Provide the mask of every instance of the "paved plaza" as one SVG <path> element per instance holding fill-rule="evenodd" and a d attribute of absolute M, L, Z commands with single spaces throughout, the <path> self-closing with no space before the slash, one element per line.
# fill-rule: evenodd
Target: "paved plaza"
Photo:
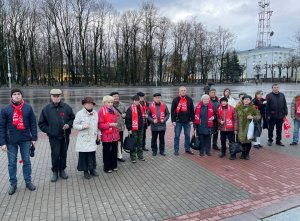
<path fill-rule="evenodd" d="M 111 174 L 103 173 L 101 145 L 97 153 L 98 169 L 101 175 L 88 180 L 84 179 L 82 174 L 76 170 L 77 162 L 77 155 L 75 151 L 76 133 L 72 135 L 69 150 L 67 171 L 70 179 L 66 180 L 59 179 L 56 183 L 50 183 L 51 171 L 50 149 L 47 137 L 41 133 L 36 148 L 36 156 L 32 158 L 33 170 L 32 174 L 34 184 L 38 186 L 36 191 L 32 192 L 26 189 L 20 164 L 18 171 L 18 190 L 12 197 L 7 194 L 8 186 L 7 158 L 5 153 L 0 153 L 1 182 L 0 187 L 0 217 L 1 221 L 10 220 L 229 220 L 272 220 L 267 218 L 274 214 L 300 206 L 300 146 L 292 146 L 280 147 L 275 145 L 261 149 L 252 149 L 249 161 L 239 159 L 232 161 L 227 158 L 220 159 L 216 150 L 210 157 L 200 157 L 198 153 L 192 156 L 184 153 L 183 148 L 178 156 L 173 155 L 173 127 L 169 125 L 166 133 L 167 153 L 166 157 L 158 155 L 153 157 L 150 151 L 145 153 L 146 162 L 139 161 L 133 165 L 129 160 L 129 154 L 123 153 L 127 162 L 118 164 L 119 171 Z M 266 144 L 266 130 L 261 143 Z M 284 144 L 289 144 L 289 140 L 283 140 Z M 149 148 L 150 141 L 148 138 L 147 143 Z"/>

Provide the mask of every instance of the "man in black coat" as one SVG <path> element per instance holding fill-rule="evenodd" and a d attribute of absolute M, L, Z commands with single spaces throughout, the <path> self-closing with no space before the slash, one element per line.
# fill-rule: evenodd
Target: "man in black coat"
<path fill-rule="evenodd" d="M 285 145 L 281 142 L 282 134 L 282 130 L 283 120 L 288 114 L 287 104 L 286 101 L 285 96 L 283 93 L 279 92 L 279 85 L 277 84 L 273 84 L 272 87 L 272 92 L 270 93 L 266 96 L 267 102 L 267 116 L 269 121 L 268 136 L 268 145 L 272 147 L 273 137 L 273 131 L 276 124 L 276 144 L 280 146 L 284 146 Z"/>
<path fill-rule="evenodd" d="M 127 110 L 126 113 L 125 122 L 128 133 L 130 135 L 135 139 L 135 146 L 134 150 L 130 151 L 130 158 L 132 163 L 136 163 L 136 158 L 137 156 L 140 161 L 145 161 L 145 159 L 143 156 L 143 145 L 142 141 L 143 137 L 143 127 L 144 121 L 140 103 L 138 95 L 134 95 L 131 99 L 133 101 L 131 105 Z"/>
<path fill-rule="evenodd" d="M 156 157 L 158 149 L 157 141 L 158 135 L 159 137 L 159 153 L 164 156 L 166 155 L 165 152 L 165 139 L 166 123 L 169 118 L 170 114 L 168 108 L 165 103 L 164 104 L 161 100 L 161 94 L 156 92 L 153 96 L 154 98 L 152 103 L 150 104 L 148 112 L 148 119 L 151 125 L 152 136 L 151 141 L 152 155 Z"/>
<path fill-rule="evenodd" d="M 184 145 L 185 151 L 185 152 L 189 154 L 193 154 L 191 150 L 190 149 L 190 133 L 191 125 L 193 124 L 195 116 L 193 101 L 190 97 L 186 95 L 186 89 L 183 85 L 179 89 L 179 95 L 175 98 L 173 99 L 171 107 L 171 117 L 172 123 L 175 128 L 174 145 L 174 153 L 177 157 L 179 154 L 179 150 L 180 136 L 182 128 L 184 129 L 185 139 Z"/>
<path fill-rule="evenodd" d="M 52 170 L 53 174 L 50 182 L 56 182 L 58 178 L 58 173 L 63 180 L 69 178 L 65 171 L 66 165 L 68 145 L 69 145 L 69 137 L 75 116 L 70 106 L 65 103 L 61 102 L 61 97 L 62 91 L 59 89 L 53 89 L 50 91 L 51 97 L 51 103 L 45 106 L 42 110 L 39 120 L 38 125 L 41 130 L 48 135 L 51 149 Z"/>
<path fill-rule="evenodd" d="M 212 146 L 214 150 L 218 150 L 219 151 L 220 149 L 217 144 L 219 132 L 217 118 L 217 116 L 214 121 L 214 127 L 212 131 L 212 135 L 213 139 L 212 139 L 213 141 Z M 210 88 L 209 94 L 210 100 L 213 106 L 214 111 L 217 113 L 217 111 L 220 105 L 219 99 L 216 95 L 216 89 L 212 88 L 211 90 Z"/>

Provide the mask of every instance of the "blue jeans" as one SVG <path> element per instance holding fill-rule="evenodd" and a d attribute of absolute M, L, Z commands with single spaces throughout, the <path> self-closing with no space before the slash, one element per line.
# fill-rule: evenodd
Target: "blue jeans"
<path fill-rule="evenodd" d="M 190 133 L 191 127 L 189 123 L 180 123 L 176 122 L 176 125 L 174 129 L 175 134 L 174 141 L 174 151 L 177 152 L 179 151 L 180 136 L 182 128 L 184 129 L 185 140 L 184 145 L 185 151 L 189 151 L 190 149 Z"/>
<path fill-rule="evenodd" d="M 7 146 L 8 150 L 7 154 L 8 158 L 8 167 L 9 175 L 10 179 L 9 180 L 11 185 L 13 186 L 17 185 L 17 179 L 16 175 L 17 169 L 17 164 L 18 148 L 20 145 L 20 149 L 21 157 L 23 161 L 23 173 L 24 179 L 26 183 L 31 183 L 31 172 L 32 172 L 31 168 L 30 153 L 31 141 L 27 141 L 25 142 L 21 142 L 17 144 L 8 144 Z"/>
<path fill-rule="evenodd" d="M 294 142 L 298 143 L 299 137 L 300 122 L 299 120 L 295 119 L 294 120 L 294 125 L 293 138 L 293 142 Z"/>

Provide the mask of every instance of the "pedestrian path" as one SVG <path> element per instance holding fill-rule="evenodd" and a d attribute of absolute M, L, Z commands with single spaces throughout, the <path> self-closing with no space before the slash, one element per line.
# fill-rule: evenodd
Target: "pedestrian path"
<path fill-rule="evenodd" d="M 18 166 L 18 188 L 16 193 L 10 197 L 7 193 L 8 185 L 7 158 L 5 153 L 0 152 L 0 221 L 10 220 L 128 220 L 245 220 L 249 219 L 239 219 L 242 215 L 250 217 L 250 213 L 258 212 L 262 215 L 253 216 L 255 220 L 273 218 L 269 216 L 300 205 L 300 197 L 291 201 L 296 196 L 300 196 L 300 159 L 298 151 L 299 146 L 285 148 L 274 145 L 270 148 L 254 149 L 251 153 L 249 161 L 239 159 L 232 161 L 227 158 L 220 159 L 217 151 L 213 151 L 211 157 L 201 157 L 197 154 L 191 156 L 181 151 L 179 156 L 173 156 L 173 131 L 170 124 L 166 134 L 167 154 L 166 158 L 160 155 L 153 157 L 150 151 L 145 153 L 146 162 L 139 161 L 135 164 L 130 163 L 128 153 L 123 153 L 127 162 L 118 164 L 119 171 L 108 175 L 102 171 L 102 155 L 101 146 L 97 154 L 98 169 L 101 175 L 88 180 L 84 179 L 82 174 L 76 170 L 77 162 L 77 154 L 75 148 L 76 133 L 72 135 L 68 154 L 67 171 L 70 179 L 66 180 L 59 179 L 56 183 L 50 183 L 51 173 L 50 147 L 47 138 L 44 134 L 40 134 L 36 149 L 36 156 L 32 158 L 33 170 L 32 174 L 34 184 L 38 186 L 36 191 L 31 192 L 26 189 L 22 174 L 21 165 Z M 266 144 L 265 133 L 262 144 Z M 148 134 L 147 144 L 151 143 Z M 268 208 L 268 212 L 262 212 Z M 287 139 L 282 142 L 288 143 Z"/>

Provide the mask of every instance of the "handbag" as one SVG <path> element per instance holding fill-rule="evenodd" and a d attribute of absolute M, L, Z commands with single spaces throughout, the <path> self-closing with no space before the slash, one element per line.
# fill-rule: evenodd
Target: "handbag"
<path fill-rule="evenodd" d="M 254 124 L 253 119 L 249 124 L 248 126 L 247 139 L 250 140 L 254 138 Z"/>
<path fill-rule="evenodd" d="M 135 139 L 133 137 L 129 135 L 130 136 L 127 136 L 124 140 L 123 148 L 125 152 L 130 152 L 130 151 L 134 150 L 135 146 Z"/>
<path fill-rule="evenodd" d="M 239 141 L 238 142 L 235 135 L 235 141 L 233 143 L 229 143 L 229 149 L 230 155 L 235 155 L 237 153 L 244 152 L 244 148 L 243 147 Z"/>
<path fill-rule="evenodd" d="M 198 137 L 196 136 L 196 132 L 194 129 L 194 134 L 192 136 L 190 143 L 190 148 L 194 149 L 195 150 L 200 150 L 200 141 Z"/>
<path fill-rule="evenodd" d="M 97 134 L 96 141 L 95 140 L 96 145 L 100 145 L 101 143 L 99 134 Z"/>
<path fill-rule="evenodd" d="M 31 143 L 30 152 L 30 157 L 34 157 L 35 155 L 35 147 L 33 143 Z"/>

